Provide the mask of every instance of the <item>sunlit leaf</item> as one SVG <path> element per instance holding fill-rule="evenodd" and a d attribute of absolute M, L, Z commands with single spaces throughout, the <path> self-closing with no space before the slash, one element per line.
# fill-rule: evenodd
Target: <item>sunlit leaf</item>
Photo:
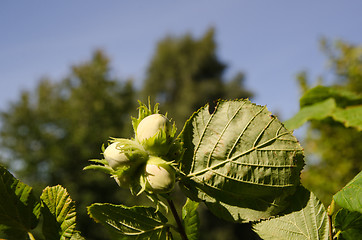
<path fill-rule="evenodd" d="M 99 222 L 107 228 L 114 239 L 118 239 L 157 240 L 162 240 L 169 239 L 170 234 L 169 227 L 167 224 L 167 219 L 158 211 L 151 207 L 143 207 L 139 206 L 133 207 L 127 207 L 122 205 L 104 204 L 97 203 L 88 207 L 88 214 L 97 222 Z"/>
<path fill-rule="evenodd" d="M 353 179 L 342 189 L 333 196 L 334 199 L 336 203 L 340 206 L 349 210 L 350 211 L 354 211 L 362 213 L 362 171 Z"/>
<path fill-rule="evenodd" d="M 322 203 L 310 192 L 304 188 L 300 187 L 296 193 L 292 201 L 292 205 L 286 210 L 289 214 L 263 221 L 255 225 L 254 228 L 261 238 L 265 240 L 312 240 L 310 239 L 329 240 L 329 234 L 327 213 Z"/>
<path fill-rule="evenodd" d="M 0 166 L 0 234 L 0 238 L 12 240 L 13 239 L 27 239 L 28 232 L 37 226 L 40 214 L 40 203 L 34 196 L 31 187 L 23 183 L 10 174 L 4 167 Z"/>
<path fill-rule="evenodd" d="M 310 120 L 321 120 L 332 115 L 332 113 L 336 107 L 336 104 L 334 99 L 333 98 L 329 98 L 329 99 L 301 108 L 301 110 L 290 119 L 284 122 L 286 128 L 291 130 L 296 129 L 303 125 L 306 122 Z"/>
<path fill-rule="evenodd" d="M 83 239 L 80 235 L 76 228 L 76 218 L 75 203 L 70 197 L 65 188 L 59 185 L 58 186 L 50 187 L 45 188 L 41 196 L 41 200 L 43 201 L 42 212 L 44 218 L 43 227 L 43 233 L 46 239 L 46 240 L 67 239 Z"/>
<path fill-rule="evenodd" d="M 304 164 L 303 157 L 303 150 L 294 136 L 264 107 L 253 104 L 246 100 L 224 101 L 219 102 L 214 112 L 210 114 L 207 106 L 194 113 L 185 126 L 181 136 L 186 150 L 180 165 L 180 170 L 184 175 L 181 181 L 182 188 L 188 197 L 196 201 L 204 201 L 210 210 L 217 216 L 232 221 L 251 221 L 269 217 L 278 213 L 287 207 L 288 203 L 285 199 L 288 195 L 293 194 L 300 181 L 300 172 Z"/>
<path fill-rule="evenodd" d="M 301 110 L 290 119 L 285 121 L 285 125 L 289 130 L 295 129 L 301 126 L 306 122 L 310 120 L 322 120 L 331 116 L 336 121 L 340 122 L 347 127 L 353 127 L 361 131 L 362 129 L 362 96 L 361 96 L 349 91 L 333 87 L 318 86 L 307 91 L 300 99 Z"/>
<path fill-rule="evenodd" d="M 359 105 L 355 106 L 351 106 L 344 109 L 338 108 L 333 114 L 333 118 L 337 121 L 341 122 L 347 127 L 354 127 L 358 129 L 360 131 L 362 131 L 362 105 Z"/>
<path fill-rule="evenodd" d="M 185 230 L 187 236 L 189 240 L 198 240 L 199 238 L 199 225 L 200 223 L 198 214 L 197 209 L 199 205 L 200 204 L 189 199 L 188 198 L 185 204 L 182 209 L 182 215 L 183 223 Z"/>

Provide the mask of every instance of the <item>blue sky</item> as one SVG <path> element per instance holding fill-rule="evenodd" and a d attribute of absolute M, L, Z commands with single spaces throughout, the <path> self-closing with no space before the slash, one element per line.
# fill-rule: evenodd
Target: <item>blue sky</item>
<path fill-rule="evenodd" d="M 56 81 L 69 74 L 70 66 L 88 60 L 95 49 L 103 49 L 111 59 L 113 73 L 123 79 L 133 77 L 140 86 L 148 63 L 154 51 L 157 42 L 168 34 L 179 36 L 187 32 L 191 33 L 196 37 L 201 37 L 210 26 L 215 27 L 218 46 L 218 54 L 221 60 L 227 63 L 229 67 L 225 77 L 230 77 L 242 70 L 246 75 L 246 87 L 255 93 L 254 102 L 261 105 L 267 105 L 269 110 L 280 115 L 284 121 L 298 111 L 299 89 L 294 75 L 305 69 L 313 82 L 317 76 L 328 76 L 325 57 L 319 49 L 319 41 L 323 36 L 331 41 L 341 39 L 354 44 L 362 44 L 362 2 L 357 0 L 353 1 L 328 0 L 314 1 L 310 0 L 300 1 L 276 0 L 272 1 L 200 0 L 168 1 L 164 0 L 144 1 L 123 1 L 119 0 L 97 1 L 90 0 L 64 1 L 18 1 L 1 1 L 0 6 L 0 110 L 6 109 L 11 101 L 18 100 L 21 89 L 33 90 L 40 78 L 46 76 Z"/>

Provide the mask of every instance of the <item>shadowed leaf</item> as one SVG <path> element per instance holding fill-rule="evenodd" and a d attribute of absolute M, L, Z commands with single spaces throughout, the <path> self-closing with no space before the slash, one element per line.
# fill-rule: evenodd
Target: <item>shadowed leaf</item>
<path fill-rule="evenodd" d="M 189 240 L 198 240 L 199 238 L 199 227 L 200 223 L 198 214 L 197 209 L 199 205 L 200 204 L 189 199 L 188 198 L 185 204 L 182 209 L 182 216 L 183 222 L 185 229 L 186 234 Z"/>
<path fill-rule="evenodd" d="M 170 234 L 168 224 L 166 226 L 167 220 L 160 212 L 156 212 L 156 209 L 149 207 L 143 207 L 139 206 L 135 207 L 127 207 L 122 205 L 104 204 L 97 203 L 88 207 L 88 214 L 97 222 L 99 222 L 108 229 L 113 239 L 117 239 L 158 240 L 162 240 L 169 239 Z"/>
<path fill-rule="evenodd" d="M 22 239 L 27 239 L 28 232 L 37 226 L 40 214 L 40 203 L 34 196 L 31 187 L 23 183 L 10 174 L 4 167 L 0 166 L 0 234 L 0 238 L 3 238 L 11 240 Z"/>

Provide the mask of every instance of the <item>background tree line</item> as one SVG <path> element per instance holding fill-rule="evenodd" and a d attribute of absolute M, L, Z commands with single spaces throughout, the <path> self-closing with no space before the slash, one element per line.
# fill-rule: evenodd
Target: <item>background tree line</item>
<path fill-rule="evenodd" d="M 133 198 L 127 190 L 120 189 L 113 180 L 98 172 L 82 171 L 90 158 L 101 158 L 101 147 L 110 136 L 128 138 L 133 136 L 130 116 L 136 116 L 137 99 L 147 102 L 149 96 L 152 103 L 159 102 L 162 112 L 167 112 L 181 131 L 184 121 L 196 110 L 207 103 L 212 106 L 216 99 L 252 98 L 252 93 L 244 88 L 244 75 L 238 72 L 233 79 L 225 79 L 223 73 L 228 66 L 220 60 L 216 53 L 217 45 L 213 28 L 209 29 L 199 40 L 189 34 L 179 37 L 168 36 L 158 43 L 154 54 L 148 66 L 142 89 L 136 89 L 131 79 L 119 79 L 111 76 L 110 61 L 104 51 L 95 51 L 91 59 L 85 62 L 71 67 L 67 77 L 58 81 L 42 78 L 35 89 L 22 92 L 18 100 L 10 104 L 8 108 L 1 112 L 1 160 L 22 180 L 35 188 L 38 192 L 47 185 L 51 186 L 60 184 L 67 188 L 71 196 L 77 203 L 80 229 L 87 239 L 107 239 L 106 234 L 86 214 L 85 207 L 95 202 L 109 202 L 119 204 L 133 205 L 138 201 L 146 200 Z M 351 129 L 346 129 L 329 119 L 324 122 L 314 121 L 309 128 L 309 133 L 304 144 L 308 155 L 318 155 L 320 160 L 315 164 L 304 171 L 302 178 L 309 188 L 327 204 L 330 196 L 336 192 L 361 170 L 361 133 Z M 342 88 L 348 88 L 360 94 L 362 87 L 362 48 L 341 42 L 335 47 L 326 47 L 336 82 Z M 240 235 L 249 225 L 229 224 L 211 216 L 206 210 L 201 212 L 202 239 L 240 239 Z M 302 90 L 308 88 L 306 74 L 300 74 L 299 78 Z"/>

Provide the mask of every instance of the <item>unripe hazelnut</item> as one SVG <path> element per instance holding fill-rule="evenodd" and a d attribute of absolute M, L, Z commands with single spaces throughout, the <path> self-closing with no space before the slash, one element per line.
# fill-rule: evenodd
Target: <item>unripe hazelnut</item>
<path fill-rule="evenodd" d="M 144 177 L 146 181 L 145 182 L 146 186 L 145 187 L 146 190 L 153 193 L 165 193 L 169 192 L 174 188 L 175 180 L 175 171 L 173 167 L 169 165 L 169 163 L 162 159 L 158 157 L 151 157 L 147 163 L 145 169 Z"/>
<path fill-rule="evenodd" d="M 120 166 L 123 166 L 127 164 L 130 164 L 131 161 L 130 160 L 121 150 L 122 146 L 120 143 L 116 142 L 110 144 L 105 150 L 103 154 L 104 155 L 104 159 L 108 161 L 109 166 L 113 168 L 114 169 Z"/>
<path fill-rule="evenodd" d="M 172 139 L 171 139 L 170 135 L 172 128 L 170 121 L 162 114 L 153 114 L 146 117 L 141 121 L 137 127 L 136 134 L 136 140 L 143 145 L 144 148 L 152 154 L 157 155 L 163 155 L 167 154 L 168 150 L 169 150 Z"/>

